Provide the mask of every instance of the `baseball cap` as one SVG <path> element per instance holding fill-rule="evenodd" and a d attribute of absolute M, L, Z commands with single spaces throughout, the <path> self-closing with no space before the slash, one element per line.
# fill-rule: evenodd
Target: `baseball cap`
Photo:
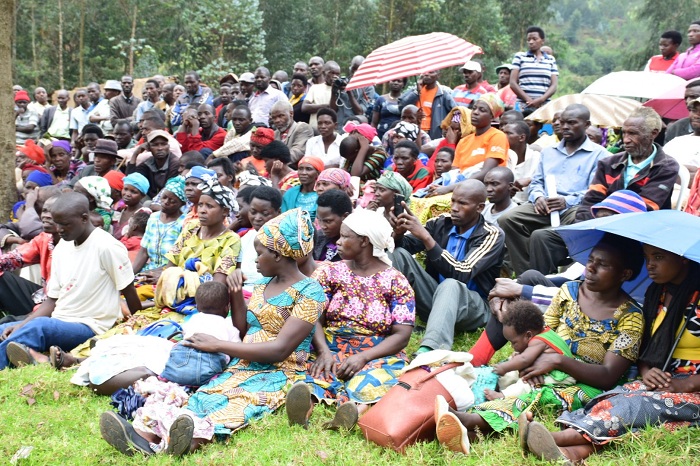
<path fill-rule="evenodd" d="M 173 138 L 170 134 L 163 130 L 152 130 L 147 136 L 147 140 L 150 144 L 155 138 L 159 137 L 163 137 L 167 140 L 169 141 Z"/>
<path fill-rule="evenodd" d="M 459 69 L 460 71 L 469 70 L 471 71 L 482 72 L 482 68 L 480 64 L 474 61 L 468 61 Z"/>
<path fill-rule="evenodd" d="M 495 68 L 496 73 L 497 73 L 502 69 L 507 69 L 511 71 L 514 69 L 513 65 L 508 63 L 504 63 Z"/>
<path fill-rule="evenodd" d="M 120 85 L 119 81 L 113 80 L 108 80 L 105 85 L 104 88 L 106 90 L 116 90 L 121 92 L 122 90 L 121 83 Z"/>
<path fill-rule="evenodd" d="M 240 76 L 239 81 L 240 82 L 249 83 L 253 83 L 255 82 L 255 78 L 253 74 L 254 73 L 246 72 Z"/>

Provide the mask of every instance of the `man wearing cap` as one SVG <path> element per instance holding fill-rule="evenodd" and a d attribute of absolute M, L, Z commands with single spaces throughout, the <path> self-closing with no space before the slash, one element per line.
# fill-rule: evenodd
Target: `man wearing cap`
<path fill-rule="evenodd" d="M 141 99 L 132 93 L 134 84 L 131 76 L 126 75 L 121 77 L 121 94 L 118 95 L 110 99 L 110 123 L 114 126 L 117 119 L 125 119 L 128 121 L 133 121 L 134 117 L 134 113 L 141 101 Z"/>
<path fill-rule="evenodd" d="M 139 173 L 145 177 L 149 183 L 148 196 L 152 198 L 157 195 L 167 182 L 171 178 L 178 176 L 180 166 L 179 159 L 170 151 L 169 144 L 173 138 L 170 134 L 162 130 L 155 130 L 149 132 L 147 137 L 148 147 L 152 155 L 139 165 L 136 165 L 135 156 L 127 163 L 126 174 Z"/>
<path fill-rule="evenodd" d="M 255 91 L 249 100 L 249 107 L 251 111 L 252 117 L 254 123 L 262 123 L 269 127 L 269 115 L 271 107 L 278 101 L 287 100 L 287 98 L 282 91 L 270 86 L 270 71 L 265 67 L 260 67 L 255 70 Z"/>
<path fill-rule="evenodd" d="M 510 109 L 514 108 L 517 98 L 510 85 L 510 77 L 513 66 L 510 64 L 506 63 L 496 67 L 496 72 L 498 76 L 498 88 L 497 93 L 506 106 L 506 109 Z"/>
<path fill-rule="evenodd" d="M 138 104 L 134 116 L 134 121 L 138 123 L 142 118 L 144 112 L 152 109 L 157 106 L 157 104 L 161 102 L 160 97 L 160 86 L 158 81 L 154 79 L 150 79 L 145 82 L 144 88 L 146 93 L 146 99 Z"/>
<path fill-rule="evenodd" d="M 198 108 L 196 112 L 191 109 L 186 110 L 183 119 L 183 123 L 175 134 L 176 140 L 180 143 L 183 152 L 195 150 L 200 152 L 203 156 L 208 157 L 214 150 L 218 149 L 223 145 L 226 135 L 226 131 L 218 126 L 214 121 L 215 118 L 213 106 L 206 104 L 201 104 Z"/>
<path fill-rule="evenodd" d="M 121 91 L 121 86 L 119 82 L 114 80 L 108 80 L 105 85 L 105 97 L 101 95 L 99 84 L 94 82 L 87 85 L 87 92 L 90 103 L 88 110 L 88 122 L 99 125 L 105 134 L 110 134 L 113 128 L 110 122 L 110 110 L 109 99 L 117 96 Z"/>
<path fill-rule="evenodd" d="M 309 124 L 302 122 L 295 122 L 293 118 L 294 113 L 292 105 L 287 101 L 279 101 L 272 106 L 270 113 L 270 120 L 272 125 L 275 129 L 275 139 L 282 141 L 290 149 L 291 159 L 291 166 L 295 168 L 297 163 L 305 154 L 307 141 L 314 136 L 313 130 Z"/>
<path fill-rule="evenodd" d="M 78 177 L 74 177 L 69 184 L 72 188 L 81 179 L 88 176 L 103 176 L 108 172 L 113 169 L 118 156 L 117 149 L 117 145 L 115 141 L 106 139 L 98 139 L 95 147 L 92 153 L 93 157 L 93 163 L 85 166 Z"/>
<path fill-rule="evenodd" d="M 255 86 L 255 75 L 249 72 L 245 72 L 240 76 L 239 80 L 241 95 L 244 100 L 248 101 L 251 97 L 253 93 Z"/>
<path fill-rule="evenodd" d="M 219 107 L 225 102 L 222 101 L 223 95 L 222 90 L 224 87 L 227 88 L 229 97 L 228 101 L 224 105 L 224 112 L 226 106 L 230 102 L 231 88 L 234 84 L 238 86 L 239 80 L 238 76 L 234 73 L 229 73 L 223 77 L 219 81 L 220 91 L 218 96 L 213 99 L 212 105 L 217 111 L 217 116 L 219 111 Z"/>
<path fill-rule="evenodd" d="M 173 108 L 170 122 L 174 132 L 182 123 L 184 110 L 190 105 L 194 104 L 199 105 L 205 103 L 210 105 L 214 102 L 210 88 L 205 88 L 200 85 L 200 76 L 194 71 L 190 71 L 185 75 L 184 82 L 184 86 L 186 90 L 178 99 Z"/>
<path fill-rule="evenodd" d="M 691 133 L 676 137 L 665 144 L 664 151 L 669 155 L 685 166 L 690 172 L 691 181 L 700 167 L 700 98 L 687 101 L 687 105 L 690 111 L 689 122 Z"/>
<path fill-rule="evenodd" d="M 48 107 L 40 118 L 40 137 L 42 137 L 66 140 L 70 140 L 70 122 L 71 110 L 68 106 L 69 94 L 67 90 L 62 89 L 57 91 L 56 98 L 58 105 Z"/>
<path fill-rule="evenodd" d="M 29 139 L 36 141 L 39 135 L 39 116 L 32 110 L 28 108 L 30 101 L 28 93 L 24 90 L 19 90 L 14 97 L 15 105 L 16 145 L 22 145 Z"/>
<path fill-rule="evenodd" d="M 457 105 L 465 106 L 469 106 L 473 101 L 478 99 L 480 95 L 486 94 L 488 92 L 484 87 L 479 84 L 479 77 L 482 71 L 481 65 L 477 62 L 473 61 L 467 61 L 459 70 L 463 75 L 465 84 L 455 87 L 452 93 L 453 98 Z"/>

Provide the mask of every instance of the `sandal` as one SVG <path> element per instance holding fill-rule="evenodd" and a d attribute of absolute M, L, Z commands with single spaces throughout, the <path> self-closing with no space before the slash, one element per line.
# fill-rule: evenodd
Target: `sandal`
<path fill-rule="evenodd" d="M 454 413 L 448 412 L 441 416 L 437 423 L 436 430 L 436 435 L 440 444 L 452 451 L 468 455 L 470 450 L 470 443 L 467 430 Z"/>
<path fill-rule="evenodd" d="M 33 365 L 38 364 L 31 354 L 28 347 L 26 345 L 12 341 L 7 344 L 6 353 L 9 363 L 15 367 L 20 367 L 28 365 Z"/>
<path fill-rule="evenodd" d="M 311 399 L 311 391 L 305 382 L 298 382 L 293 385 L 288 392 L 286 398 L 286 411 L 290 426 L 293 425 L 300 425 L 305 428 L 308 428 L 308 420 L 313 407 Z"/>
<path fill-rule="evenodd" d="M 536 421 L 529 423 L 527 438 L 527 444 L 530 450 L 533 454 L 541 459 L 553 462 L 562 463 L 568 465 L 574 464 L 567 459 L 557 445 L 550 431 L 543 425 Z"/>
<path fill-rule="evenodd" d="M 64 366 L 64 356 L 65 354 L 60 347 L 56 346 L 51 346 L 49 350 L 49 357 L 50 365 L 57 370 L 61 370 Z"/>
<path fill-rule="evenodd" d="M 136 433 L 132 425 L 123 418 L 112 411 L 102 413 L 100 420 L 100 431 L 103 439 L 113 447 L 123 454 L 129 456 L 133 456 L 136 452 L 148 455 L 154 454 L 148 441 Z"/>
<path fill-rule="evenodd" d="M 169 431 L 169 441 L 165 451 L 166 454 L 179 457 L 188 453 L 192 442 L 194 430 L 194 420 L 188 415 L 184 414 L 179 416 L 173 423 Z"/>
<path fill-rule="evenodd" d="M 323 424 L 323 428 L 329 430 L 339 430 L 341 429 L 350 430 L 357 424 L 359 413 L 356 404 L 352 402 L 347 402 L 339 406 L 332 420 Z"/>

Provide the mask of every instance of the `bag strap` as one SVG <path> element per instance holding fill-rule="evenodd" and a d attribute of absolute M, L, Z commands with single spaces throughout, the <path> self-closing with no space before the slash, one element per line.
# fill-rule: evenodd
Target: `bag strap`
<path fill-rule="evenodd" d="M 456 362 L 452 362 L 444 365 L 438 368 L 435 368 L 429 371 L 423 369 L 424 373 L 423 375 L 413 382 L 413 384 L 407 384 L 409 389 L 411 388 L 418 389 L 426 382 L 441 373 L 461 366 L 465 363 Z"/>

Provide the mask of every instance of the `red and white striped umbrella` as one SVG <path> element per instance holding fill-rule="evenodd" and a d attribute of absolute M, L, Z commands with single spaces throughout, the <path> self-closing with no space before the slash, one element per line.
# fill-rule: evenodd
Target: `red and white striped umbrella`
<path fill-rule="evenodd" d="M 463 64 L 471 59 L 474 55 L 483 53 L 481 48 L 451 34 L 440 32 L 436 32 L 428 34 L 406 37 L 379 48 L 370 53 L 351 79 L 346 89 L 349 90 L 369 86 L 444 68 Z"/>

